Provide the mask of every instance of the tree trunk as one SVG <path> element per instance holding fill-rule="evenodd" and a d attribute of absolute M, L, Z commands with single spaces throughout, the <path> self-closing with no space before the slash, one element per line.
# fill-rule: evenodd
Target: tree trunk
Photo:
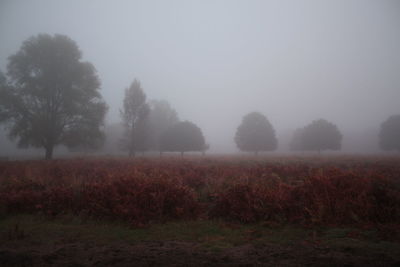
<path fill-rule="evenodd" d="M 255 156 L 258 156 L 258 151 L 255 151 Z"/>
<path fill-rule="evenodd" d="M 135 125 L 133 121 L 132 121 L 130 137 L 129 144 L 130 148 L 129 146 L 129 157 L 135 157 L 135 147 L 136 149 L 135 141 L 134 130 Z"/>
<path fill-rule="evenodd" d="M 183 150 L 182 152 L 181 150 L 181 156 L 183 159 L 184 154 Z"/>
<path fill-rule="evenodd" d="M 46 147 L 45 150 L 45 159 L 48 160 L 52 159 L 53 155 L 53 147 L 54 146 L 50 145 Z"/>
<path fill-rule="evenodd" d="M 159 153 L 159 157 L 161 158 L 163 153 L 161 150 Z"/>

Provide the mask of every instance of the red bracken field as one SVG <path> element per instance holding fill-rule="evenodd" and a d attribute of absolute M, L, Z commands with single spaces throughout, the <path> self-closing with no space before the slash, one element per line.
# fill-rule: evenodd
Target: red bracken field
<path fill-rule="evenodd" d="M 400 261 L 400 159 L 396 157 L 234 157 L 212 157 L 176 157 L 127 159 L 111 158 L 88 158 L 47 161 L 20 161 L 0 162 L 0 257 L 0 261 L 10 266 L 31 265 L 128 265 L 134 262 L 139 266 L 176 265 L 301 265 L 305 264 L 318 265 L 397 265 Z"/>

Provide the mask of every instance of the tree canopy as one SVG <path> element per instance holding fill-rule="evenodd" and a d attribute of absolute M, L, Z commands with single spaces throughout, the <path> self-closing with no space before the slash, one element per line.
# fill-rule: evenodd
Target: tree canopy
<path fill-rule="evenodd" d="M 163 133 L 160 140 L 161 151 L 179 152 L 183 155 L 184 152 L 193 151 L 203 151 L 207 148 L 204 137 L 200 128 L 193 123 L 188 121 L 184 121 L 176 124 Z"/>
<path fill-rule="evenodd" d="M 136 78 L 129 87 L 125 89 L 125 96 L 123 102 L 123 108 L 120 112 L 124 127 L 125 127 L 125 134 L 122 140 L 123 146 L 127 147 L 129 152 L 129 156 L 134 156 L 136 151 L 144 151 L 147 147 L 147 138 L 148 124 L 147 120 L 150 110 L 149 106 L 146 102 L 146 96 L 143 90 L 139 81 Z"/>
<path fill-rule="evenodd" d="M 179 119 L 177 113 L 170 105 L 167 101 L 163 100 L 154 100 L 150 102 L 150 112 L 148 120 L 149 124 L 149 130 L 150 148 L 156 150 L 160 151 L 160 139 L 164 132 L 179 122 Z"/>
<path fill-rule="evenodd" d="M 6 78 L 3 72 L 0 70 L 0 88 L 3 88 L 6 84 Z"/>
<path fill-rule="evenodd" d="M 7 74 L 8 80 L 7 85 L 1 87 L 0 110 L 1 122 L 7 123 L 10 138 L 16 139 L 19 147 L 43 147 L 46 151 L 46 159 L 52 158 L 53 150 L 56 145 L 62 144 L 71 148 L 79 146 L 97 146 L 99 141 L 103 138 L 101 128 L 107 108 L 99 91 L 100 81 L 92 64 L 88 62 L 81 61 L 82 55 L 76 43 L 68 37 L 63 35 L 55 35 L 41 34 L 27 39 L 16 54 L 9 57 L 8 70 Z"/>
<path fill-rule="evenodd" d="M 0 69 L 0 123 L 5 121 L 10 115 L 8 113 L 11 111 L 8 111 L 8 107 L 5 105 L 1 103 L 4 103 L 9 102 L 8 96 L 9 98 L 9 90 L 6 77 L 2 71 Z"/>
<path fill-rule="evenodd" d="M 275 135 L 275 131 L 273 127 L 268 120 L 263 114 L 257 112 L 253 112 L 244 116 L 242 122 L 237 129 L 237 131 L 234 139 L 238 148 L 243 151 L 254 152 L 257 154 L 260 151 L 274 151 L 277 147 L 277 139 Z"/>
<path fill-rule="evenodd" d="M 328 120 L 320 119 L 314 121 L 308 125 L 302 130 L 301 139 L 301 147 L 305 150 L 313 150 L 317 151 L 328 150 L 340 150 L 341 146 L 342 135 L 336 125 L 327 121 Z"/>
<path fill-rule="evenodd" d="M 380 147 L 384 150 L 395 150 L 400 151 L 400 114 L 398 115 L 394 115 L 390 116 L 387 120 L 382 123 L 379 135 L 380 141 Z"/>

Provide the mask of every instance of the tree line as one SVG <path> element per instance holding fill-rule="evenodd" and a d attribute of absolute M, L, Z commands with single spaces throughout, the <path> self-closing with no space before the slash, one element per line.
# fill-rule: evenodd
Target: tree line
<path fill-rule="evenodd" d="M 10 56 L 7 68 L 7 76 L 0 71 L 0 122 L 6 125 L 9 137 L 17 142 L 18 148 L 35 147 L 44 148 L 46 159 L 52 159 L 54 147 L 58 145 L 64 145 L 72 150 L 95 149 L 101 147 L 106 138 L 103 129 L 105 116 L 109 108 L 99 92 L 100 81 L 95 68 L 90 62 L 82 61 L 82 54 L 75 42 L 65 35 L 57 35 L 39 34 L 24 41 L 18 52 Z M 135 79 L 126 89 L 120 114 L 124 129 L 123 135 L 119 141 L 119 146 L 131 156 L 149 150 L 162 152 L 180 152 L 183 157 L 184 152 L 193 151 L 205 152 L 210 146 L 206 143 L 201 129 L 191 121 L 180 121 L 176 112 L 166 101 L 148 101 L 139 80 Z M 239 149 L 257 154 L 263 151 L 273 151 L 277 149 L 278 143 L 273 126 L 262 113 L 253 112 L 244 116 L 235 134 L 234 141 Z M 320 152 L 324 150 L 337 150 L 341 148 L 342 135 L 336 125 L 323 119 L 319 119 L 295 131 L 290 146 L 292 150 L 302 151 L 311 150 Z M 393 115 L 381 124 L 380 139 L 380 147 L 385 150 L 400 150 L 400 115 Z"/>
<path fill-rule="evenodd" d="M 124 134 L 119 143 L 121 148 L 125 148 L 128 152 L 129 156 L 134 156 L 137 151 L 143 152 L 149 150 L 160 151 L 160 155 L 164 152 L 180 152 L 183 157 L 184 152 L 193 151 L 200 151 L 204 152 L 208 147 L 205 142 L 205 139 L 201 130 L 198 126 L 189 121 L 180 121 L 175 110 L 171 108 L 168 102 L 164 101 L 153 101 L 149 104 L 146 100 L 146 95 L 143 90 L 139 81 L 135 79 L 129 87 L 125 89 L 125 94 L 123 102 L 123 107 L 120 112 L 124 128 Z"/>

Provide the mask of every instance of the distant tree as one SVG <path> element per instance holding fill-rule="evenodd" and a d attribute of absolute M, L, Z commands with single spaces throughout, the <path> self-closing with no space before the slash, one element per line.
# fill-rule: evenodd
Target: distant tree
<path fill-rule="evenodd" d="M 234 139 L 238 148 L 243 151 L 253 152 L 257 155 L 259 151 L 274 151 L 277 147 L 277 140 L 275 135 L 275 131 L 270 123 L 265 116 L 260 113 L 256 112 L 252 112 L 243 117 L 242 122 L 237 129 L 237 131 Z"/>
<path fill-rule="evenodd" d="M 384 150 L 396 150 L 400 152 L 400 114 L 398 115 L 394 115 L 389 117 L 386 121 L 381 124 L 381 129 L 379 134 L 380 140 L 380 147 Z"/>
<path fill-rule="evenodd" d="M 1 104 L 2 102 L 6 102 L 9 100 L 7 99 L 9 90 L 7 83 L 6 77 L 2 71 L 0 69 L 0 123 L 6 120 L 9 115 L 7 113 L 7 107 Z"/>
<path fill-rule="evenodd" d="M 292 139 L 290 143 L 290 150 L 295 151 L 302 151 L 304 150 L 303 139 L 303 135 L 304 129 L 302 128 L 300 128 L 294 131 Z"/>
<path fill-rule="evenodd" d="M 170 105 L 167 101 L 163 100 L 159 101 L 158 100 L 154 100 L 149 103 L 151 108 L 148 121 L 148 127 L 150 143 L 150 148 L 156 150 L 160 151 L 160 138 L 164 132 L 179 122 L 179 119 L 177 113 Z"/>
<path fill-rule="evenodd" d="M 107 153 L 108 154 L 114 154 L 118 153 L 122 150 L 125 150 L 120 146 L 122 145 L 121 141 L 121 137 L 124 136 L 125 129 L 122 123 L 123 122 L 112 122 L 114 123 L 105 124 L 104 130 L 105 136 L 105 143 L 103 147 L 103 152 Z"/>
<path fill-rule="evenodd" d="M 17 139 L 18 147 L 43 147 L 45 151 L 45 159 L 51 159 L 55 145 L 63 144 L 70 148 L 96 143 L 103 138 L 100 127 L 102 126 L 107 107 L 102 98 L 99 91 L 100 83 L 93 65 L 87 62 L 81 62 L 81 52 L 75 42 L 65 35 L 53 35 L 42 34 L 32 37 L 25 41 L 17 53 L 9 57 L 8 70 L 9 83 L 1 89 L 0 105 L 1 121 L 7 123 L 10 139 Z"/>
<path fill-rule="evenodd" d="M 160 141 L 161 151 L 176 152 L 181 152 L 181 156 L 183 156 L 184 152 L 193 151 L 203 151 L 206 147 L 205 141 L 204 137 L 200 128 L 193 123 L 188 121 L 184 121 L 176 124 L 167 130 L 161 137 Z"/>
<path fill-rule="evenodd" d="M 6 77 L 2 71 L 0 69 L 0 88 L 3 88 L 6 84 Z"/>
<path fill-rule="evenodd" d="M 151 141 L 150 136 L 151 132 L 148 115 L 150 112 L 149 104 L 148 106 L 147 103 L 142 111 L 143 112 L 140 116 L 136 126 L 135 133 L 136 146 L 135 149 L 140 152 L 144 154 L 144 152 L 150 149 Z"/>
<path fill-rule="evenodd" d="M 135 156 L 135 151 L 144 151 L 145 147 L 145 140 L 146 136 L 144 133 L 147 122 L 146 122 L 150 110 L 149 106 L 146 102 L 146 96 L 142 89 L 139 81 L 135 79 L 131 85 L 125 91 L 125 96 L 123 102 L 123 108 L 120 112 L 123 124 L 125 128 L 125 134 L 122 140 L 123 144 L 129 151 L 129 156 Z"/>
<path fill-rule="evenodd" d="M 98 151 L 104 147 L 106 137 L 104 131 L 104 127 L 101 127 L 101 131 L 92 131 L 94 130 L 89 128 L 84 130 L 80 132 L 73 133 L 77 136 L 70 136 L 77 139 L 79 139 L 78 138 L 84 142 L 81 142 L 81 143 L 71 147 L 68 149 L 72 152 L 78 152 L 89 153 Z"/>
<path fill-rule="evenodd" d="M 336 125 L 327 121 L 323 119 L 319 119 L 314 121 L 303 129 L 301 138 L 302 140 L 301 144 L 304 150 L 312 150 L 320 152 L 324 150 L 340 150 L 341 144 L 342 136 Z"/>

